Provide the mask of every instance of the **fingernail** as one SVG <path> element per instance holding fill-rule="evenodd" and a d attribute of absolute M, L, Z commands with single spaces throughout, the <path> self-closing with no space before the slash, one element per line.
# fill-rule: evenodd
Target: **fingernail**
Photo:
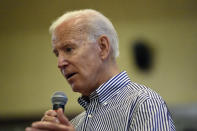
<path fill-rule="evenodd" d="M 61 112 L 63 112 L 63 109 L 61 108 L 57 109 Z"/>
<path fill-rule="evenodd" d="M 32 123 L 32 127 L 36 127 L 36 123 Z"/>
<path fill-rule="evenodd" d="M 24 130 L 27 131 L 31 131 L 31 128 L 28 127 Z"/>

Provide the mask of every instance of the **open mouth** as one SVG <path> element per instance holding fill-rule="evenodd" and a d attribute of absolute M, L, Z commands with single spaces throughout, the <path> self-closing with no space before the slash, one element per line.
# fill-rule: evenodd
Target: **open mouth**
<path fill-rule="evenodd" d="M 66 75 L 67 80 L 68 79 L 75 75 L 77 73 L 70 73 Z"/>

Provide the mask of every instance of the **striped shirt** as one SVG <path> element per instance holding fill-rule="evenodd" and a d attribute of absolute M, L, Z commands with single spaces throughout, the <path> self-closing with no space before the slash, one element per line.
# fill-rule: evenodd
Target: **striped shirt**
<path fill-rule="evenodd" d="M 124 71 L 115 76 L 103 84 L 88 97 L 83 97 L 83 96 L 78 99 L 79 104 L 86 110 L 80 114 L 71 121 L 77 131 L 175 131 L 175 127 L 169 111 L 163 99 L 155 92 L 149 88 L 135 83 L 130 80 L 126 72 Z"/>

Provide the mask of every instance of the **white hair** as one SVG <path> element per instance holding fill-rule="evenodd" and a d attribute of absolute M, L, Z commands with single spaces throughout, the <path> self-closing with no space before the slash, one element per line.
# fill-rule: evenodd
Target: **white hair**
<path fill-rule="evenodd" d="M 70 20 L 74 18 L 83 17 L 82 21 L 80 21 L 80 24 L 84 26 L 84 28 L 88 28 L 85 30 L 87 31 L 89 40 L 93 40 L 93 41 L 97 40 L 98 37 L 102 35 L 106 35 L 109 39 L 110 45 L 112 49 L 112 54 L 114 58 L 118 56 L 119 56 L 118 42 L 118 38 L 117 33 L 113 25 L 110 21 L 109 19 L 99 12 L 92 9 L 83 9 L 85 10 L 80 10 L 68 12 L 59 17 L 58 19 L 53 22 L 49 29 L 50 33 L 54 34 L 53 33 L 57 27 L 63 23 L 64 22 Z"/>

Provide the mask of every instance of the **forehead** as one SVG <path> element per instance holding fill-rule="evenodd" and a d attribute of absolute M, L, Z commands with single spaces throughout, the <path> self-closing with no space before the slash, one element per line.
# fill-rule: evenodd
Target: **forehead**
<path fill-rule="evenodd" d="M 82 41 L 87 40 L 87 32 L 84 27 L 80 24 L 80 20 L 78 19 L 72 19 L 70 20 L 69 20 L 65 22 L 64 22 L 58 26 L 56 28 L 52 34 L 52 40 L 53 46 L 55 43 L 55 45 L 59 43 L 63 43 L 67 41 Z"/>

